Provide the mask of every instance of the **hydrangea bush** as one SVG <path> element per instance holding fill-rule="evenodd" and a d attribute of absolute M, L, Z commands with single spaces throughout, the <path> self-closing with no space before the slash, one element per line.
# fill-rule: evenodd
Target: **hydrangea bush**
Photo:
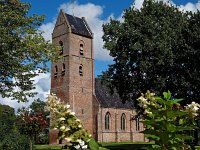
<path fill-rule="evenodd" d="M 87 133 L 87 131 L 83 128 L 81 123 L 79 119 L 76 118 L 75 113 L 70 110 L 70 105 L 66 104 L 63 102 L 61 102 L 59 98 L 57 98 L 55 94 L 52 94 L 48 96 L 48 98 L 46 110 L 50 112 L 50 116 L 49 117 L 51 120 L 50 128 L 56 130 L 58 130 L 58 136 L 59 140 L 64 140 L 66 144 L 66 146 L 65 147 L 69 149 L 87 149 L 88 147 L 88 143 L 91 139 L 91 135 Z"/>
<path fill-rule="evenodd" d="M 139 102 L 139 106 L 143 108 L 144 112 L 143 113 L 143 122 L 146 128 L 144 132 L 145 136 L 149 139 L 153 141 L 155 141 L 155 145 L 153 145 L 152 149 L 172 150 L 176 150 L 191 149 L 190 146 L 185 143 L 186 140 L 191 140 L 193 137 L 189 135 L 189 131 L 194 131 L 196 128 L 196 124 L 195 119 L 198 114 L 197 111 L 199 110 L 200 106 L 198 103 L 193 102 L 184 107 L 181 107 L 180 103 L 183 99 L 172 99 L 171 94 L 169 91 L 163 93 L 164 98 L 155 96 L 155 94 L 150 92 L 148 90 L 146 94 L 142 94 L 142 96 L 137 99 Z"/>

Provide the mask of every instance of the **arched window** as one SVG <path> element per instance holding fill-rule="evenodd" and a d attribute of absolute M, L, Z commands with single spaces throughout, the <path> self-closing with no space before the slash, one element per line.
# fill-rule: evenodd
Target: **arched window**
<path fill-rule="evenodd" d="M 126 117 L 124 113 L 121 115 L 121 130 L 125 130 L 126 128 Z"/>
<path fill-rule="evenodd" d="M 57 77 L 58 71 L 58 69 L 57 64 L 54 68 L 54 77 Z"/>
<path fill-rule="evenodd" d="M 61 41 L 59 41 L 60 50 L 59 53 L 60 55 L 63 54 L 63 47 L 64 49 L 63 42 Z"/>
<path fill-rule="evenodd" d="M 80 44 L 80 55 L 84 55 L 84 51 L 83 44 Z"/>
<path fill-rule="evenodd" d="M 82 63 L 79 67 L 79 75 L 82 76 L 83 76 L 83 67 Z"/>
<path fill-rule="evenodd" d="M 61 74 L 64 75 L 65 73 L 65 64 L 63 62 L 62 66 L 62 70 Z"/>
<path fill-rule="evenodd" d="M 108 111 L 105 116 L 105 130 L 110 130 L 110 117 L 111 119 L 110 114 Z"/>

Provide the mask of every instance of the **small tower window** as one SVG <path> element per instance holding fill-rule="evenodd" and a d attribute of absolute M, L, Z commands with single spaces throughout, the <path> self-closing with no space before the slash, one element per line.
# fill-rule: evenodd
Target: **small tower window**
<path fill-rule="evenodd" d="M 56 65 L 54 68 L 54 77 L 57 77 L 58 71 L 58 69 Z"/>
<path fill-rule="evenodd" d="M 83 45 L 84 44 L 80 44 L 80 55 L 83 55 L 84 54 L 83 50 L 84 52 Z"/>
<path fill-rule="evenodd" d="M 121 130 L 125 130 L 126 126 L 126 117 L 124 113 L 121 115 Z"/>
<path fill-rule="evenodd" d="M 59 49 L 59 54 L 62 55 L 63 53 L 63 47 L 64 49 L 63 42 L 61 41 L 59 41 L 60 51 Z"/>
<path fill-rule="evenodd" d="M 82 63 L 79 67 L 79 75 L 82 76 L 83 76 L 83 67 Z"/>
<path fill-rule="evenodd" d="M 63 62 L 62 66 L 62 70 L 61 74 L 64 75 L 65 73 L 65 64 Z"/>

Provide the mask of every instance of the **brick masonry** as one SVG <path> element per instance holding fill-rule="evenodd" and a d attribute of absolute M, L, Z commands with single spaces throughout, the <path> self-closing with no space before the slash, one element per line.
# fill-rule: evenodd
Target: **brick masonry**
<path fill-rule="evenodd" d="M 64 42 L 63 43 L 63 51 L 62 58 L 56 62 L 53 62 L 51 68 L 51 93 L 55 93 L 60 99 L 66 103 L 70 104 L 71 108 L 76 114 L 77 117 L 82 121 L 84 128 L 88 130 L 88 132 L 92 134 L 95 139 L 102 142 L 117 141 L 144 141 L 144 136 L 140 133 L 136 129 L 135 121 L 130 119 L 137 114 L 132 110 L 125 109 L 107 108 L 102 108 L 98 100 L 95 96 L 94 79 L 94 70 L 93 43 L 93 37 L 87 37 L 82 35 L 76 34 L 72 32 L 72 27 L 66 17 L 64 12 L 61 10 L 58 17 L 54 30 L 52 34 L 52 42 L 58 46 L 60 41 Z M 111 121 L 110 123 L 111 127 L 109 131 L 105 130 L 105 115 L 108 111 L 111 115 Z M 51 130 L 50 133 L 50 144 L 58 144 L 57 135 L 57 131 Z M 126 129 L 123 131 L 120 130 L 120 121 L 122 112 L 126 115 Z M 83 46 L 83 55 L 80 55 L 80 47 L 81 43 Z M 80 75 L 80 64 L 82 67 L 82 75 Z M 65 65 L 65 69 L 63 72 L 63 63 Z M 143 129 L 142 123 L 140 126 L 141 130 Z M 57 73 L 55 68 L 57 65 Z"/>

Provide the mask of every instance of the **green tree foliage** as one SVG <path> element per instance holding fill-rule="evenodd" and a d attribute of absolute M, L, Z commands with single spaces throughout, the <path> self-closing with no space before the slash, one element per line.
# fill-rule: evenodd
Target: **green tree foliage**
<path fill-rule="evenodd" d="M 20 134 L 18 130 L 14 129 L 15 130 L 11 130 L 13 131 L 4 136 L 3 140 L 0 143 L 0 149 L 3 150 L 29 150 L 30 148 L 30 144 L 28 139 L 27 136 L 23 135 Z"/>
<path fill-rule="evenodd" d="M 148 90 L 154 91 L 156 94 L 160 95 L 164 91 L 170 90 L 174 93 L 173 97 L 181 97 L 185 99 L 185 102 L 198 100 L 200 96 L 200 63 L 200 12 L 193 13 L 180 11 L 177 7 L 161 2 L 150 0 L 145 0 L 141 9 L 141 10 L 131 7 L 125 11 L 123 17 L 124 21 L 120 22 L 120 21 L 111 19 L 110 22 L 103 25 L 103 30 L 104 32 L 103 39 L 105 43 L 105 47 L 110 51 L 110 55 L 114 58 L 114 64 L 110 65 L 108 71 L 104 72 L 102 76 L 103 80 L 111 90 L 116 89 L 123 100 L 136 99 L 140 93 L 143 93 Z"/>
<path fill-rule="evenodd" d="M 2 141 L 4 136 L 11 132 L 13 126 L 16 118 L 14 111 L 14 109 L 7 105 L 1 105 L 0 103 L 0 131 L 1 135 L 0 137 L 0 141 Z"/>
<path fill-rule="evenodd" d="M 29 106 L 32 112 L 35 113 L 45 113 L 44 109 L 45 107 L 46 106 L 47 106 L 46 102 L 43 101 L 39 99 L 37 99 L 33 101 L 30 106 Z"/>
<path fill-rule="evenodd" d="M 21 135 L 18 130 L 18 129 L 15 125 L 16 117 L 14 111 L 14 109 L 9 106 L 0 104 L 0 136 L 1 134 L 0 139 L 0 149 L 3 150 L 25 150 L 29 149 L 29 141 L 26 136 L 27 135 Z"/>
<path fill-rule="evenodd" d="M 46 42 L 38 28 L 41 24 L 45 16 L 31 15 L 33 16 L 27 15 L 30 8 L 30 4 L 20 2 L 19 0 L 1 0 L 0 3 L 0 49 L 1 49 L 0 54 L 0 94 L 4 97 L 11 97 L 20 101 L 27 101 L 27 98 L 34 95 L 34 93 L 29 91 L 34 89 L 33 82 L 32 78 L 36 76 L 38 72 L 35 70 L 46 71 L 47 69 L 46 62 L 54 55 L 55 49 L 50 43 Z"/>

